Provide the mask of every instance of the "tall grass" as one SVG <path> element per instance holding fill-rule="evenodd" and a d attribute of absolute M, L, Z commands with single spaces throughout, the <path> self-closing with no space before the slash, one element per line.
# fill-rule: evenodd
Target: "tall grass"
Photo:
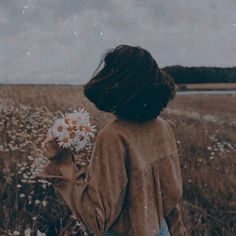
<path fill-rule="evenodd" d="M 37 168 L 46 161 L 40 150 L 40 145 L 45 137 L 47 130 L 52 124 L 54 118 L 59 116 L 61 112 L 71 111 L 80 107 L 86 108 L 93 115 L 93 121 L 100 130 L 113 116 L 100 112 L 83 96 L 81 88 L 73 86 L 0 86 L 0 93 L 0 183 L 0 235 L 86 235 L 81 224 L 76 220 L 60 197 L 54 190 L 50 182 L 36 178 Z M 236 97 L 178 96 L 162 116 L 170 122 L 174 130 L 180 155 L 184 192 L 184 199 L 182 205 L 182 214 L 190 234 L 196 236 L 214 235 L 231 236 L 236 232 L 236 161 L 235 157 L 236 151 L 236 132 L 235 117 L 236 111 L 234 107 Z M 215 119 L 205 119 L 208 114 L 217 118 Z"/>
<path fill-rule="evenodd" d="M 166 119 L 170 119 L 176 135 L 180 158 L 182 172 L 184 191 L 184 207 L 185 218 L 191 235 L 233 235 L 236 230 L 236 182 L 235 178 L 236 166 L 235 153 L 236 155 L 235 135 L 236 127 L 229 126 L 225 125 L 223 126 L 217 123 L 207 123 L 199 120 L 187 118 L 183 115 L 175 116 L 166 113 Z"/>

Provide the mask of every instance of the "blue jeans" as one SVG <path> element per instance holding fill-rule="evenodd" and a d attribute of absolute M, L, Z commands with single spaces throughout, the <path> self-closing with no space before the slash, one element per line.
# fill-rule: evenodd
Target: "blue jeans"
<path fill-rule="evenodd" d="M 164 219 L 161 226 L 160 230 L 157 236 L 170 236 L 170 231 L 169 233 L 168 227 L 166 223 L 166 220 Z"/>
<path fill-rule="evenodd" d="M 165 220 L 163 220 L 159 233 L 158 232 L 157 236 L 170 236 L 170 234 L 168 228 L 168 227 Z M 104 235 L 105 236 L 119 236 L 118 234 L 106 232 Z"/>

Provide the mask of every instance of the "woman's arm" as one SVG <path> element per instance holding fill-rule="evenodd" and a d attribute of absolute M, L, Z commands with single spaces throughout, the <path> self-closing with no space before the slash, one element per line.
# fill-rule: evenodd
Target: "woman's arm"
<path fill-rule="evenodd" d="M 97 136 L 91 159 L 91 162 L 85 179 L 78 178 L 76 169 L 73 165 L 73 162 L 63 168 L 63 165 L 58 166 L 63 176 L 68 176 L 68 171 L 73 173 L 71 178 L 65 178 L 64 182 L 60 182 L 56 187 L 74 214 L 96 235 L 102 235 L 112 224 L 119 214 L 121 210 L 126 189 L 127 179 L 125 165 L 125 148 L 121 138 L 117 135 L 107 132 L 100 132 Z M 58 164 L 54 163 L 44 170 L 48 176 Z"/>
<path fill-rule="evenodd" d="M 175 137 L 171 127 L 167 124 L 167 130 L 169 138 L 169 144 L 171 145 L 173 153 L 159 160 L 159 172 L 161 187 L 163 204 L 164 214 L 169 230 L 171 235 L 176 236 L 184 236 L 188 235 L 184 224 L 181 217 L 179 202 L 182 201 L 182 182 L 181 173 L 178 154 Z"/>
<path fill-rule="evenodd" d="M 179 203 L 182 199 L 182 183 L 179 164 L 178 155 L 174 154 L 167 157 L 162 158 L 159 162 L 159 169 L 161 185 L 164 215 L 171 235 L 176 236 L 183 236 L 188 235 L 184 224 L 182 220 L 181 215 Z"/>

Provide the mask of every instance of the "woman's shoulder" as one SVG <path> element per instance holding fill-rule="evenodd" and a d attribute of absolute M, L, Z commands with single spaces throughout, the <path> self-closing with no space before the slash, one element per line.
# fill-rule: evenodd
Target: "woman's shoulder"
<path fill-rule="evenodd" d="M 122 136 L 123 133 L 124 135 L 138 129 L 147 130 L 152 130 L 156 129 L 163 130 L 172 130 L 171 126 L 169 122 L 160 117 L 159 117 L 153 120 L 141 123 L 123 120 L 118 118 L 108 123 L 99 131 L 98 135 L 101 136 L 111 137 L 114 136 Z"/>
<path fill-rule="evenodd" d="M 117 121 L 116 123 L 114 119 L 113 121 L 112 121 L 108 123 L 101 129 L 99 131 L 97 134 L 97 139 L 100 138 L 113 138 L 119 135 L 120 131 L 119 124 L 117 124 Z"/>

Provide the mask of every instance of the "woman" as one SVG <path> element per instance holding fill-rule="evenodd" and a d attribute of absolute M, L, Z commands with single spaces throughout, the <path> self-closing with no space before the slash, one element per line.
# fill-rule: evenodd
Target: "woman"
<path fill-rule="evenodd" d="M 112 113 L 116 116 L 115 120 L 108 124 L 98 133 L 87 173 L 82 169 L 78 172 L 74 166 L 70 155 L 57 154 L 61 152 L 50 134 L 43 144 L 44 152 L 52 162 L 45 170 L 47 176 L 63 179 L 56 187 L 77 218 L 81 220 L 94 235 L 107 235 L 144 236 L 169 235 L 180 236 L 188 234 L 181 219 L 179 203 L 182 197 L 182 183 L 175 138 L 169 124 L 158 116 L 174 96 L 175 92 L 174 84 L 170 77 L 160 70 L 155 60 L 148 51 L 142 48 L 125 45 L 121 45 L 113 49 L 109 50 L 105 55 L 90 81 L 84 87 L 84 95 L 101 110 Z"/>

